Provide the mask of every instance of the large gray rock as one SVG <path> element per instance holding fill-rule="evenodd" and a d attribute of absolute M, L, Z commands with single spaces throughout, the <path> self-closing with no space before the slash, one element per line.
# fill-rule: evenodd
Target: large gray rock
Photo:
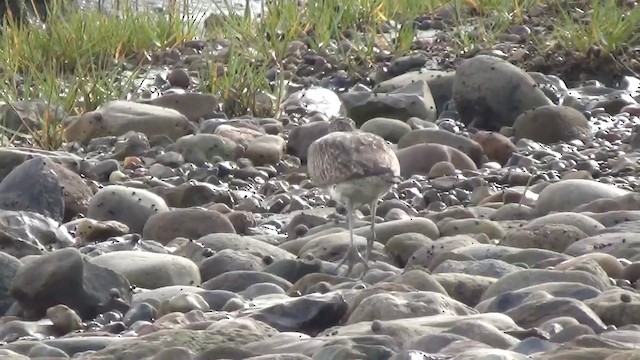
<path fill-rule="evenodd" d="M 61 304 L 66 305 L 75 311 L 84 318 L 91 318 L 96 316 L 101 305 L 106 304 L 112 297 L 111 290 L 115 288 L 126 301 L 131 301 L 130 284 L 123 276 L 109 269 L 92 263 L 75 248 L 67 248 L 43 255 L 26 263 L 19 268 L 11 285 L 9 292 L 18 302 L 24 311 L 27 318 L 38 319 L 44 316 L 49 307 Z"/>
<path fill-rule="evenodd" d="M 50 161 L 44 158 L 38 157 L 27 161 L 15 168 L 0 183 L 0 209 L 20 211 L 28 211 L 38 213 L 59 222 L 64 219 L 65 204 L 63 194 L 63 190 L 56 174 L 52 169 Z"/>
<path fill-rule="evenodd" d="M 487 55 L 478 55 L 465 61 L 457 68 L 453 86 L 453 98 L 463 123 L 468 124 L 472 123 L 475 128 L 498 131 L 502 126 L 511 126 L 517 117 L 525 111 L 554 103 L 541 91 L 535 82 L 526 72 L 504 60 Z"/>
<path fill-rule="evenodd" d="M 9 307 L 14 303 L 14 299 L 9 296 L 9 288 L 18 270 L 22 264 L 17 258 L 3 252 L 0 252 L 0 315 L 5 314 Z"/>

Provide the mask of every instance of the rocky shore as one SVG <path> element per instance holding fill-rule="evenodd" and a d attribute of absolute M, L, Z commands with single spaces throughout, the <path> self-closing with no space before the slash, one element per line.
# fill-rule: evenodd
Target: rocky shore
<path fill-rule="evenodd" d="M 432 54 L 424 50 L 390 59 L 386 67 L 373 69 L 368 82 L 352 80 L 339 71 L 322 78 L 332 62 L 312 53 L 303 42 L 291 42 L 287 52 L 298 63 L 297 77 L 316 77 L 306 85 L 290 83 L 278 117 L 226 116 L 218 96 L 196 91 L 199 80 L 193 54 L 219 50 L 220 41 L 191 41 L 165 57 L 172 59 L 152 82 L 159 96 L 146 93 L 136 100 L 114 100 L 79 116 L 66 116 L 63 125 L 64 144 L 58 150 L 41 150 L 15 140 L 0 148 L 0 355 L 1 359 L 185 360 L 233 359 L 274 360 L 388 360 L 632 360 L 640 357 L 640 249 L 640 79 L 630 75 L 605 83 L 590 78 L 578 81 L 514 66 L 514 52 L 480 51 L 434 71 Z M 368 205 L 357 209 L 356 243 L 364 248 L 374 220 L 377 232 L 369 271 L 358 265 L 345 277 L 331 272 L 350 244 L 343 206 L 310 181 L 306 167 L 308 145 L 328 132 L 329 119 L 338 116 L 350 116 L 361 131 L 377 134 L 389 142 L 398 156 L 403 180 L 382 198 L 374 215 Z M 6 128 L 19 133 L 37 125 L 44 110 L 39 100 L 24 100 L 2 108 Z"/>

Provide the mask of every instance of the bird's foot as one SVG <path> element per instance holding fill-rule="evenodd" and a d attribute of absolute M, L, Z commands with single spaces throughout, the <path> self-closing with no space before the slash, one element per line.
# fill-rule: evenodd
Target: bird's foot
<path fill-rule="evenodd" d="M 368 264 L 360 253 L 355 246 L 353 247 L 349 247 L 345 255 L 341 260 L 336 266 L 333 272 L 333 275 L 340 276 L 348 277 L 352 271 L 354 267 L 358 262 L 362 262 L 365 268 L 362 276 L 367 273 L 368 268 Z M 347 269 L 344 274 L 340 275 L 340 270 L 345 263 L 347 265 Z"/>

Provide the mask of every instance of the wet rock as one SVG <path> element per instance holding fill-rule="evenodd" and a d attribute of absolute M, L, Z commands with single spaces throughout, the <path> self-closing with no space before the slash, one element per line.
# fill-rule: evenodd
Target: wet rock
<path fill-rule="evenodd" d="M 144 226 L 142 233 L 145 239 L 152 239 L 166 245 L 171 241 L 178 237 L 183 237 L 191 239 L 197 239 L 212 233 L 235 233 L 234 227 L 227 217 L 215 211 L 193 208 L 188 209 L 176 209 L 172 211 L 156 213 L 149 217 Z"/>
<path fill-rule="evenodd" d="M 578 256 L 594 252 L 606 253 L 618 257 L 625 257 L 632 258 L 638 254 L 636 248 L 638 243 L 640 243 L 640 234 L 633 232 L 623 233 L 607 233 L 581 239 L 568 247 L 565 251 L 566 254 L 574 256 Z"/>
<path fill-rule="evenodd" d="M 76 249 L 70 248 L 55 251 L 32 260 L 19 268 L 11 285 L 9 292 L 18 302 L 28 318 L 40 317 L 45 315 L 47 309 L 52 306 L 63 304 L 71 308 L 84 318 L 90 318 L 96 315 L 100 304 L 105 303 L 112 297 L 111 290 L 116 289 L 126 299 L 130 299 L 130 285 L 124 277 L 106 268 L 93 264 Z"/>
<path fill-rule="evenodd" d="M 147 221 L 152 215 L 170 210 L 162 198 L 146 190 L 131 188 L 120 185 L 109 185 L 98 191 L 90 202 L 87 217 L 97 220 L 115 220 L 128 226 L 131 232 L 142 234 L 145 225 Z"/>
<path fill-rule="evenodd" d="M 242 236 L 234 234 L 227 234 L 219 233 L 217 234 L 209 234 L 197 240 L 197 242 L 217 252 L 227 249 L 238 251 L 253 255 L 260 259 L 264 259 L 267 257 L 275 261 L 283 259 L 295 259 L 294 255 L 273 245 L 267 243 L 247 236 Z"/>
<path fill-rule="evenodd" d="M 96 110 L 85 113 L 76 119 L 64 129 L 64 136 L 67 141 L 75 141 L 86 145 L 92 139 L 107 136 L 119 136 L 131 131 L 142 133 L 149 138 L 156 135 L 164 135 L 174 140 L 191 132 L 192 126 L 187 118 L 177 111 L 162 107 L 128 101 L 117 100 L 106 103 Z"/>
<path fill-rule="evenodd" d="M 587 140 L 590 132 L 589 122 L 581 112 L 573 108 L 565 106 L 548 105 L 539 107 L 521 114 L 515 121 L 513 125 L 513 129 L 516 140 L 524 138 L 547 144 L 553 144 L 561 141 L 582 140 Z"/>
<path fill-rule="evenodd" d="M 0 231 L 0 250 L 17 258 L 21 258 L 27 255 L 39 255 L 49 250 L 62 248 L 70 246 L 74 244 L 73 239 L 67 230 L 51 219 L 37 213 L 18 211 L 10 211 L 4 210 L 0 212 L 0 223 L 2 227 L 2 231 Z"/>
<path fill-rule="evenodd" d="M 141 251 L 118 251 L 100 255 L 91 259 L 92 263 L 109 269 L 124 276 L 128 280 L 130 284 L 147 289 L 152 289 L 174 285 L 190 285 L 195 286 L 199 285 L 201 280 L 199 270 L 196 264 L 190 260 L 182 257 L 168 254 L 159 254 Z"/>
<path fill-rule="evenodd" d="M 478 55 L 470 59 L 465 60 L 457 69 L 453 85 L 453 100 L 464 124 L 470 124 L 479 129 L 497 131 L 504 126 L 511 126 L 517 117 L 525 111 L 539 107 L 553 104 L 538 87 L 533 79 L 521 69 L 501 59 L 486 55 Z M 487 98 L 486 94 L 493 94 Z"/>

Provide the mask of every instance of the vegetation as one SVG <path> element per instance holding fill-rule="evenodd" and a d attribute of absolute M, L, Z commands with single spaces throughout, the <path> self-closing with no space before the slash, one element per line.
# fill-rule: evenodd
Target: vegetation
<path fill-rule="evenodd" d="M 181 49 L 186 41 L 197 39 L 225 42 L 229 46 L 201 55 L 205 65 L 190 69 L 200 74 L 199 90 L 220 94 L 224 111 L 233 116 L 242 114 L 273 115 L 279 113 L 278 105 L 285 93 L 285 82 L 295 77 L 297 63 L 290 58 L 302 40 L 314 53 L 333 60 L 334 70 L 340 70 L 353 77 L 364 80 L 373 69 L 380 54 L 405 55 L 421 47 L 416 39 L 420 22 L 437 13 L 446 27 L 444 39 L 455 55 L 477 48 L 489 48 L 514 26 L 528 24 L 531 8 L 544 6 L 545 32 L 532 32 L 528 41 L 539 48 L 564 49 L 586 54 L 596 48 L 603 54 L 621 54 L 640 43 L 640 7 L 625 7 L 616 0 L 591 1 L 491 0 L 307 0 L 301 5 L 295 0 L 266 0 L 262 5 L 262 16 L 251 16 L 250 12 L 234 13 L 234 4 L 228 3 L 218 9 L 221 14 L 208 18 L 183 15 L 190 4 L 185 0 L 181 3 L 172 1 L 163 12 L 135 11 L 131 4 L 123 4 L 119 10 L 109 13 L 98 10 L 63 12 L 59 2 L 51 5 L 51 20 L 47 25 L 19 26 L 9 21 L 0 37 L 0 90 L 7 110 L 18 100 L 40 99 L 51 106 L 61 106 L 67 114 L 76 115 L 93 110 L 109 99 L 135 98 L 141 83 L 140 79 L 172 49 Z M 44 148 L 54 148 L 61 144 L 61 120 L 53 110 L 43 116 L 41 129 L 30 129 L 26 136 L 10 132 L 10 136 L 21 136 Z"/>

